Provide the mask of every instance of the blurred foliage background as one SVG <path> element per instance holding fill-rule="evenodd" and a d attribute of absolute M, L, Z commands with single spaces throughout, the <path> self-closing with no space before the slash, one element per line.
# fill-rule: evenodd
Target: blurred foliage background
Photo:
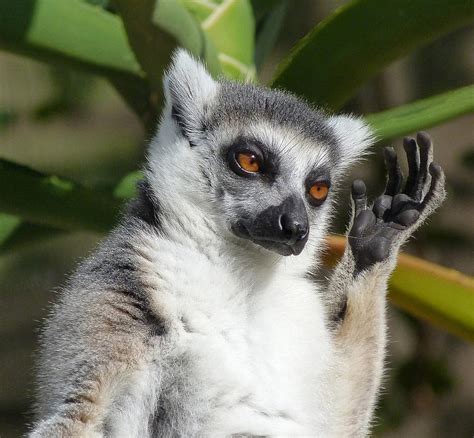
<path fill-rule="evenodd" d="M 122 77 L 109 81 L 99 76 L 71 67 L 71 63 L 42 63 L 21 55 L 2 32 L 11 22 L 7 0 L 0 0 L 0 50 L 0 83 L 0 158 L 32 168 L 44 174 L 67 179 L 104 194 L 113 192 L 125 175 L 138 169 L 143 162 L 146 145 L 156 121 L 155 108 L 159 108 L 161 73 L 149 79 L 151 102 L 127 105 Z M 474 345 L 394 307 L 390 307 L 390 342 L 386 380 L 374 434 L 386 437 L 469 437 L 474 435 Z M 38 330 L 56 291 L 79 260 L 92 251 L 103 234 L 92 231 L 63 231 L 51 226 L 42 226 L 40 233 L 34 223 L 23 223 L 24 233 L 0 246 L 0 437 L 21 436 L 30 418 L 34 353 Z M 473 275 L 474 205 L 473 173 L 474 169 L 474 115 L 469 113 L 429 129 L 435 143 L 436 159 L 445 169 L 448 182 L 448 199 L 443 207 L 409 244 L 406 251 L 423 259 Z M 374 75 L 342 106 L 342 110 L 362 114 L 375 113 L 469 85 L 474 77 L 474 27 L 460 26 L 442 37 L 408 52 Z M 235 44 L 226 40 L 225 35 L 246 33 L 233 21 L 235 29 L 219 30 L 217 25 L 208 24 L 216 53 L 205 52 L 217 73 L 270 84 L 278 71 L 276 84 L 283 85 L 298 81 L 298 77 L 284 76 L 281 64 L 293 47 L 319 23 L 347 2 L 331 0 L 261 1 L 253 1 L 251 13 L 255 18 L 255 62 L 238 51 L 254 44 L 247 33 Z M 160 24 L 167 31 L 143 28 L 151 36 L 152 43 L 160 42 L 164 55 L 151 60 L 139 52 L 145 50 L 139 42 L 129 38 L 141 65 L 148 72 L 159 72 L 169 61 L 166 55 L 171 46 L 166 33 L 176 36 L 177 30 Z M 369 187 L 378 188 L 383 183 L 384 173 L 380 154 L 376 153 L 353 174 L 366 178 Z M 125 18 L 133 2 L 94 0 L 89 2 L 114 14 L 118 9 Z M 334 233 L 343 232 L 348 212 L 348 194 L 341 196 Z M 195 7 L 213 2 L 181 1 L 198 18 L 205 21 L 206 11 Z M 328 79 L 336 83 L 357 74 L 349 68 Z M 0 242 L 9 226 L 17 226 L 14 216 L 3 218 Z M 341 34 L 333 46 L 351 46 L 351 34 Z M 336 53 L 329 51 L 317 55 L 322 59 L 336 57 Z M 467 305 L 472 317 L 474 311 L 473 298 Z M 327 98 L 323 91 L 312 100 Z M 125 27 L 133 32 L 134 19 Z M 367 19 L 366 27 L 379 25 Z M 397 140 L 391 143 L 400 150 L 401 143 Z M 9 185 L 8 190 L 15 194 L 16 187 Z M 473 92 L 468 95 L 472 108 Z M 140 113 L 144 125 L 135 114 Z M 242 56 L 237 64 L 234 57 Z"/>

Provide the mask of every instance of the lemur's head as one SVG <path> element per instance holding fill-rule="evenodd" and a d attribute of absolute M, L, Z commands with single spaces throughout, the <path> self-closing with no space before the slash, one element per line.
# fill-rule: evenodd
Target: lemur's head
<path fill-rule="evenodd" d="M 361 157 L 370 144 L 370 130 L 360 120 L 346 116 L 329 116 L 285 92 L 266 89 L 246 84 L 214 80 L 201 64 L 182 50 L 175 53 L 172 65 L 164 79 L 166 104 L 158 135 L 151 147 L 148 178 L 153 189 L 162 202 L 182 208 L 191 205 L 198 211 L 204 209 L 206 218 L 221 232 L 250 241 L 259 246 L 283 255 L 300 254 L 308 240 L 316 241 L 326 230 L 335 189 L 343 174 L 354 161 Z"/>

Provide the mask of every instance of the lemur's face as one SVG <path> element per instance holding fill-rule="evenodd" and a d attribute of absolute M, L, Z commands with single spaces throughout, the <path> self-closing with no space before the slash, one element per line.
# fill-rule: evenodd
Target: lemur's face
<path fill-rule="evenodd" d="M 333 172 L 337 158 L 337 141 L 319 114 L 295 99 L 285 94 L 242 85 L 221 83 L 205 124 L 205 152 L 200 169 L 208 183 L 218 215 L 224 219 L 226 227 L 235 235 L 283 255 L 298 255 L 304 248 L 310 234 L 325 226 L 334 188 L 333 180 L 339 177 L 338 172 Z"/>
<path fill-rule="evenodd" d="M 214 214 L 209 215 L 227 232 L 282 255 L 299 255 L 309 240 L 321 237 L 327 225 L 330 208 L 336 186 L 348 164 L 358 157 L 362 148 L 360 144 L 367 140 L 368 131 L 363 124 L 352 118 L 329 117 L 289 94 L 237 83 L 215 82 L 200 65 L 184 53 L 179 52 L 165 82 L 168 101 L 168 112 L 172 120 L 173 134 L 185 140 L 187 166 L 191 169 L 187 177 L 190 184 L 198 183 L 189 179 L 199 179 Z M 347 150 L 347 133 L 354 138 L 353 150 Z M 341 135 L 341 124 L 345 133 Z"/>

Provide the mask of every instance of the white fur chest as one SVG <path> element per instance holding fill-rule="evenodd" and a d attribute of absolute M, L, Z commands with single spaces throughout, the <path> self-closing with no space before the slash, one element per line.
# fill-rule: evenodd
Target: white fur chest
<path fill-rule="evenodd" d="M 269 280 L 261 281 L 262 286 L 251 288 L 252 281 L 237 271 L 232 271 L 225 262 L 216 265 L 205 256 L 184 248 L 179 249 L 179 255 L 169 249 L 158 253 L 155 267 L 159 266 L 156 304 L 171 318 L 176 329 L 170 337 L 170 363 L 186 363 L 186 369 L 174 372 L 171 364 L 169 369 L 170 387 L 174 377 L 180 380 L 179 386 L 186 388 L 185 400 L 181 399 L 188 416 L 201 424 L 201 433 L 205 436 L 213 435 L 220 436 L 235 434 L 267 435 L 282 434 L 309 434 L 324 427 L 328 399 L 320 396 L 327 391 L 324 377 L 331 361 L 331 347 L 324 321 L 323 311 L 314 286 L 306 279 L 292 277 L 284 272 L 278 272 Z"/>

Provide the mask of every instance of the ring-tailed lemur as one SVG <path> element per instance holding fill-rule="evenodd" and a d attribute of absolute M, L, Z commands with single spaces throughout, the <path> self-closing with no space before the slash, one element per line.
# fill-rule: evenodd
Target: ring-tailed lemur
<path fill-rule="evenodd" d="M 288 436 L 309 435 L 321 437 L 363 436 L 368 430 L 383 369 L 385 342 L 385 290 L 401 245 L 444 198 L 444 178 L 441 168 L 432 162 L 432 144 L 426 133 L 405 141 L 410 171 L 404 188 L 394 149 L 386 149 L 385 155 L 389 176 L 385 193 L 371 205 L 367 205 L 365 183 L 356 180 L 352 185 L 353 215 L 346 251 L 325 290 L 306 275 L 316 267 L 329 222 L 335 193 L 345 171 L 362 156 L 372 142 L 371 130 L 360 120 L 347 116 L 328 116 L 284 92 L 212 79 L 202 65 L 183 51 L 178 51 L 164 81 L 166 104 L 157 135 L 151 142 L 145 179 L 139 188 L 139 195 L 116 228 L 93 255 L 84 261 L 61 294 L 43 331 L 39 368 L 38 419 L 31 437 L 97 437 Z"/>

